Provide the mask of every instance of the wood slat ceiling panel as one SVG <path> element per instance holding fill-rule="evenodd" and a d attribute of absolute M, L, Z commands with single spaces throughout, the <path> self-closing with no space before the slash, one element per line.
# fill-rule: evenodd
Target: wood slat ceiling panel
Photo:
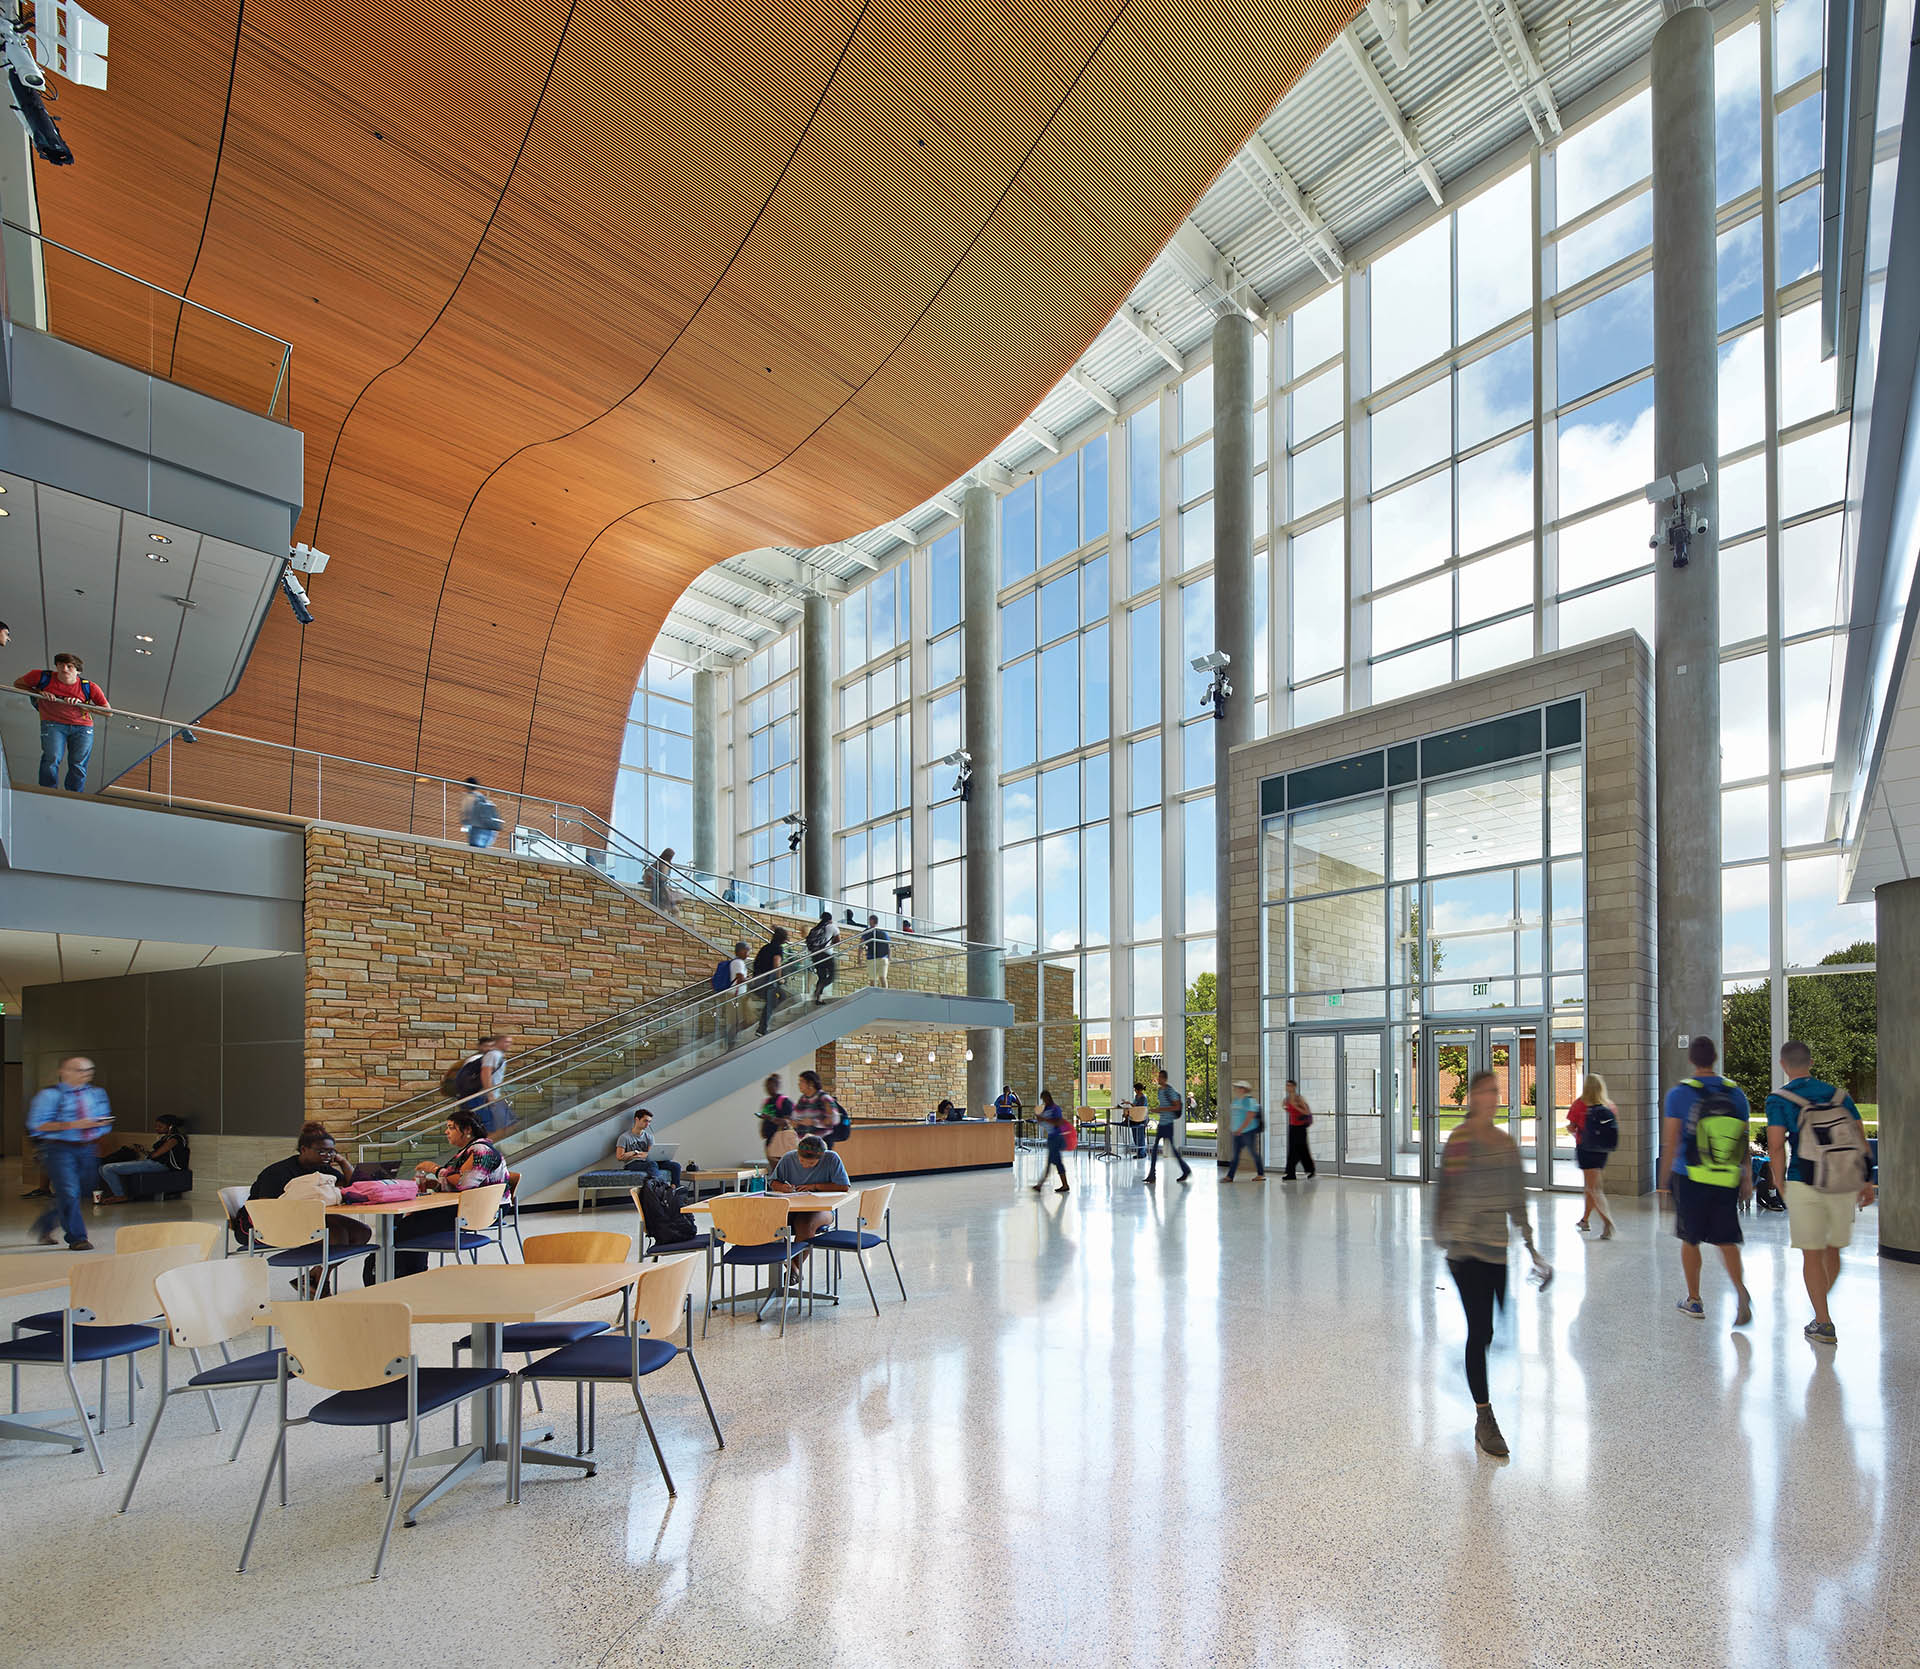
<path fill-rule="evenodd" d="M 509 14 L 438 10 L 401 32 L 363 0 L 326 15 L 259 0 L 239 32 L 230 106 L 219 74 L 177 97 L 179 20 L 137 0 L 117 14 L 113 91 L 75 94 L 61 112 L 83 166 L 39 177 L 47 229 L 88 248 L 295 342 L 292 415 L 308 437 L 308 534 L 334 556 L 304 635 L 281 610 L 270 617 L 239 694 L 208 721 L 344 753 L 607 804 L 620 742 L 619 712 L 664 614 L 694 575 L 740 548 L 823 545 L 910 509 L 996 447 L 1092 340 L 1205 188 L 1359 2 L 1319 0 L 1255 12 L 1229 0 L 891 0 L 760 10 L 553 0 Z M 257 381 L 259 349 L 226 349 L 196 328 L 167 345 L 196 380 Z M 129 107 L 165 109 L 163 144 L 148 144 Z M 252 798 L 305 795 L 298 767 Z M 106 316 L 98 327 L 127 341 L 153 321 Z M 140 248 L 156 218 L 174 229 L 169 249 Z M 229 11 L 214 63 L 227 69 L 236 39 Z M 96 237 L 105 204 L 131 217 Z"/>

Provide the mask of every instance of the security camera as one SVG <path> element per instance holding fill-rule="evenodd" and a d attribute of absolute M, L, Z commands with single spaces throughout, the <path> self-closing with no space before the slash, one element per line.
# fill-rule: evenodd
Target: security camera
<path fill-rule="evenodd" d="M 43 64 L 57 75 L 76 84 L 104 89 L 107 83 L 108 27 L 73 0 L 51 0 L 52 25 L 44 32 L 39 25 L 34 0 L 6 0 L 0 7 L 0 60 L 4 60 L 12 109 L 40 157 L 53 166 L 71 165 L 74 158 L 46 104 L 49 97 L 58 98 L 49 86 Z"/>
<path fill-rule="evenodd" d="M 308 595 L 290 568 L 281 575 L 281 587 L 299 623 L 303 626 L 311 623 L 314 617 Z"/>
<path fill-rule="evenodd" d="M 309 575 L 320 575 L 331 560 L 329 555 L 305 543 L 295 543 L 289 548 L 289 565 L 299 572 Z"/>
<path fill-rule="evenodd" d="M 941 759 L 938 763 L 943 766 L 965 766 L 970 765 L 970 754 L 963 749 L 954 751 Z"/>
<path fill-rule="evenodd" d="M 197 743 L 197 736 L 192 728 L 183 726 L 178 733 L 178 738 L 182 743 L 193 744 Z"/>
<path fill-rule="evenodd" d="M 1193 658 L 1190 663 L 1192 670 L 1196 672 L 1215 673 L 1230 666 L 1230 655 L 1217 650 Z"/>
<path fill-rule="evenodd" d="M 1689 505 L 1687 495 L 1705 489 L 1710 478 L 1705 464 L 1696 464 L 1657 479 L 1645 486 L 1644 493 L 1648 503 L 1670 506 L 1657 521 L 1655 534 L 1649 541 L 1650 548 L 1658 550 L 1664 542 L 1670 553 L 1672 566 L 1678 570 L 1689 565 L 1692 539 L 1708 531 L 1709 521 Z"/>
<path fill-rule="evenodd" d="M 788 847 L 789 853 L 797 853 L 800 849 L 808 827 L 806 818 L 798 813 L 789 813 L 781 819 L 781 823 L 789 827 Z"/>

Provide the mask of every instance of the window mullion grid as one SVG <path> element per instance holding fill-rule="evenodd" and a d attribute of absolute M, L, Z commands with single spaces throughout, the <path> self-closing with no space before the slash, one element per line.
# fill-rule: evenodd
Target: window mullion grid
<path fill-rule="evenodd" d="M 1531 309 L 1533 352 L 1533 572 L 1533 646 L 1536 657 L 1549 649 L 1545 600 L 1554 594 L 1556 584 L 1557 540 L 1546 532 L 1557 512 L 1557 445 L 1550 447 L 1545 402 L 1548 377 L 1555 374 L 1546 324 L 1547 264 L 1556 258 L 1544 241 L 1544 227 L 1551 212 L 1555 178 L 1553 155 L 1535 147 L 1530 160 L 1531 191 L 1530 200 L 1534 256 L 1531 262 Z"/>
<path fill-rule="evenodd" d="M 1767 665 L 1767 747 L 1770 1064 L 1787 1037 L 1784 869 L 1781 859 L 1783 782 L 1781 770 L 1784 715 L 1784 692 L 1779 561 L 1779 416 L 1777 391 L 1779 302 L 1777 292 L 1776 133 L 1777 115 L 1774 97 L 1774 9 L 1759 7 L 1760 82 L 1763 92 L 1760 156 L 1764 443 L 1764 497 L 1768 636 Z"/>
<path fill-rule="evenodd" d="M 1365 422 L 1355 420 L 1361 404 L 1359 388 L 1370 376 L 1370 354 L 1365 317 L 1371 300 L 1371 273 L 1347 272 L 1342 279 L 1343 327 L 1342 394 L 1346 425 L 1346 443 L 1342 449 L 1344 525 L 1345 673 L 1342 712 L 1353 712 L 1371 703 L 1371 682 L 1367 667 L 1370 650 L 1370 623 L 1366 606 L 1358 600 L 1370 586 L 1371 522 L 1363 492 L 1356 501 L 1359 484 L 1368 480 L 1369 439 Z"/>

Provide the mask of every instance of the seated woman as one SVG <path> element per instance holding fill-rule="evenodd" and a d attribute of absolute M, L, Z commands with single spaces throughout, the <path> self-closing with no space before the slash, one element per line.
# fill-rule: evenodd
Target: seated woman
<path fill-rule="evenodd" d="M 159 1138 L 142 1159 L 101 1164 L 100 1172 L 107 1195 L 100 1203 L 114 1205 L 127 1202 L 126 1177 L 134 1175 L 159 1175 L 190 1170 L 190 1151 L 185 1121 L 176 1116 L 164 1113 L 155 1120 Z"/>
<path fill-rule="evenodd" d="M 463 1107 L 448 1113 L 443 1132 L 452 1152 L 445 1162 L 423 1161 L 416 1167 L 415 1178 L 423 1187 L 451 1193 L 509 1181 L 505 1158 L 486 1135 L 477 1116 Z M 412 1212 L 396 1220 L 393 1263 L 395 1277 L 422 1272 L 428 1267 L 428 1253 L 401 1250 L 411 1241 L 436 1233 L 447 1234 L 456 1228 L 457 1207 Z"/>
<path fill-rule="evenodd" d="M 341 1189 L 351 1181 L 352 1168 L 345 1155 L 337 1152 L 335 1140 L 324 1124 L 315 1121 L 305 1124 L 298 1135 L 296 1154 L 268 1166 L 258 1175 L 249 1192 L 249 1199 L 276 1199 L 282 1197 L 295 1179 L 324 1173 Z M 372 1239 L 371 1225 L 355 1217 L 328 1214 L 326 1220 L 329 1242 L 334 1248 L 363 1245 Z M 373 1284 L 373 1259 L 367 1262 L 366 1284 Z M 243 1220 L 236 1225 L 244 1231 L 248 1226 Z"/>
<path fill-rule="evenodd" d="M 963 1111 L 956 1108 L 950 1098 L 942 1097 L 931 1120 L 936 1123 L 958 1120 L 963 1116 Z"/>
<path fill-rule="evenodd" d="M 810 1133 L 801 1138 L 797 1149 L 777 1162 L 768 1184 L 769 1193 L 844 1192 L 851 1185 L 844 1164 L 819 1135 Z M 796 1271 L 809 1250 L 805 1244 L 823 1231 L 830 1221 L 831 1212 L 790 1212 L 788 1220 L 796 1247 L 789 1266 Z"/>

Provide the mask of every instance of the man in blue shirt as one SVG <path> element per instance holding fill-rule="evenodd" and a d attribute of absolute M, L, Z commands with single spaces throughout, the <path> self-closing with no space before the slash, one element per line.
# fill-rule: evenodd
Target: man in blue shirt
<path fill-rule="evenodd" d="M 1773 1176 L 1785 1179 L 1782 1190 L 1788 1207 L 1791 1245 L 1803 1253 L 1803 1279 L 1815 1316 L 1803 1333 L 1812 1342 L 1834 1345 L 1836 1337 L 1827 1302 L 1840 1270 L 1841 1250 L 1851 1241 L 1857 1207 L 1873 1204 L 1877 1192 L 1863 1125 L 1858 1137 L 1865 1157 L 1861 1172 L 1867 1180 L 1857 1191 L 1829 1192 L 1816 1187 L 1812 1162 L 1801 1157 L 1800 1122 L 1804 1109 L 1837 1105 L 1857 1121 L 1861 1117 L 1850 1096 L 1811 1074 L 1811 1052 L 1803 1042 L 1789 1041 L 1781 1049 L 1780 1064 L 1789 1081 L 1766 1098 L 1767 1140 Z"/>
<path fill-rule="evenodd" d="M 1160 1147 L 1163 1141 L 1172 1153 L 1180 1168 L 1178 1180 L 1183 1183 L 1190 1181 L 1192 1171 L 1180 1149 L 1177 1138 L 1177 1124 L 1183 1109 L 1182 1096 L 1172 1089 L 1168 1072 L 1163 1068 L 1157 1072 L 1156 1107 L 1156 1125 L 1152 1136 L 1146 1185 L 1153 1185 L 1157 1178 L 1157 1166 Z"/>
<path fill-rule="evenodd" d="M 69 1249 L 91 1250 L 82 1212 L 82 1200 L 97 1185 L 96 1140 L 111 1128 L 112 1120 L 105 1092 L 93 1085 L 94 1064 L 84 1056 L 73 1055 L 61 1060 L 57 1082 L 38 1091 L 29 1105 L 26 1127 L 29 1140 L 38 1144 L 54 1195 L 54 1204 L 33 1224 L 32 1234 L 43 1245 L 55 1245 L 54 1226 L 62 1226 Z"/>
<path fill-rule="evenodd" d="M 1663 1107 L 1661 1175 L 1668 1180 L 1674 1206 L 1687 1296 L 1675 1306 L 1690 1319 L 1705 1319 L 1701 1293 L 1701 1244 L 1717 1246 L 1737 1295 L 1736 1327 L 1751 1322 L 1751 1299 L 1744 1284 L 1738 1204 L 1752 1192 L 1752 1173 L 1742 1151 L 1736 1176 L 1724 1185 L 1688 1176 L 1687 1135 L 1708 1096 L 1731 1104 L 1734 1115 L 1743 1122 L 1751 1115 L 1743 1090 L 1716 1074 L 1717 1046 L 1711 1038 L 1696 1035 L 1689 1044 L 1688 1057 L 1695 1076 L 1667 1091 Z"/>
<path fill-rule="evenodd" d="M 1230 1183 L 1235 1180 L 1242 1154 L 1247 1152 L 1252 1158 L 1257 1180 L 1267 1179 L 1258 1140 L 1265 1126 L 1260 1107 L 1252 1092 L 1252 1085 L 1246 1081 L 1236 1081 L 1233 1087 L 1237 1092 L 1231 1103 L 1231 1128 L 1233 1143 L 1231 1162 L 1223 1180 Z"/>

